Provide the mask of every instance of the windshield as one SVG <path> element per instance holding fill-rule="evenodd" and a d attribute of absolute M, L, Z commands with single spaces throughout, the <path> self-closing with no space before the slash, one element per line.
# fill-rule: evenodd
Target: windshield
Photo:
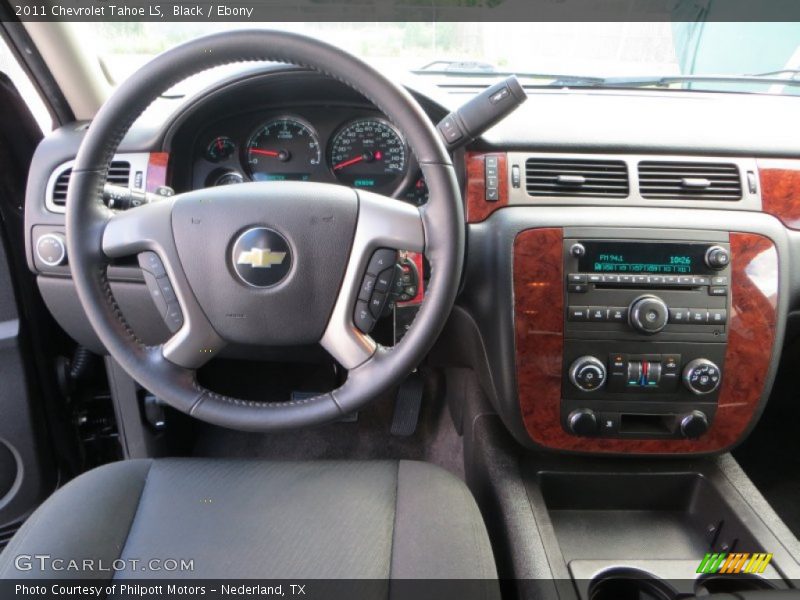
<path fill-rule="evenodd" d="M 435 80 L 490 78 L 511 72 L 524 78 L 524 85 L 557 86 L 604 85 L 783 94 L 800 94 L 800 23 L 661 22 L 591 23 L 409 22 L 329 23 L 266 23 L 261 26 L 304 33 L 328 41 L 390 72 L 410 71 Z M 91 27 L 90 31 L 79 32 L 78 39 L 102 61 L 111 83 L 118 83 L 156 54 L 176 44 L 201 35 L 241 27 L 253 27 L 254 23 L 134 23 L 73 24 L 77 27 Z"/>

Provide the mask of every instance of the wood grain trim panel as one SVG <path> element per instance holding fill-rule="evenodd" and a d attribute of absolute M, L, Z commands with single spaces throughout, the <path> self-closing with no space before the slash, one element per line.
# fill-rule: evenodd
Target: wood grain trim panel
<path fill-rule="evenodd" d="M 708 433 L 697 440 L 627 440 L 582 438 L 568 434 L 561 426 L 560 416 L 561 378 L 563 355 L 563 300 L 562 229 L 533 229 L 521 232 L 515 239 L 513 277 L 515 314 L 516 372 L 521 415 L 527 431 L 533 441 L 547 448 L 579 452 L 633 454 L 707 453 L 723 450 L 738 441 L 747 430 L 756 414 L 765 385 L 776 335 L 778 284 L 778 261 L 776 248 L 768 238 L 750 233 L 732 233 L 730 237 L 732 259 L 731 286 L 732 307 L 722 386 L 716 416 Z"/>
<path fill-rule="evenodd" d="M 167 172 L 169 157 L 169 153 L 163 152 L 154 152 L 149 154 L 146 179 L 146 191 L 151 193 L 156 191 L 160 187 L 166 185 L 167 177 Z"/>
<path fill-rule="evenodd" d="M 763 211 L 780 219 L 786 226 L 796 230 L 800 230 L 800 160 L 758 160 L 759 174 Z"/>
<path fill-rule="evenodd" d="M 509 196 L 508 183 L 508 164 L 507 153 L 492 153 L 470 152 L 466 156 L 466 189 L 465 208 L 467 223 L 474 223 L 482 222 L 496 210 L 508 205 Z M 487 202 L 485 198 L 485 156 L 498 156 L 498 201 Z"/>

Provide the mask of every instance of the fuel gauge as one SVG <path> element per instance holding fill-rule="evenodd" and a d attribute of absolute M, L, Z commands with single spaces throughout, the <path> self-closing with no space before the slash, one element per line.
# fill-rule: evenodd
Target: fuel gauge
<path fill-rule="evenodd" d="M 219 162 L 233 155 L 236 149 L 235 143 L 230 137 L 224 136 L 219 136 L 212 140 L 208 146 L 205 155 L 208 160 L 212 162 Z"/>

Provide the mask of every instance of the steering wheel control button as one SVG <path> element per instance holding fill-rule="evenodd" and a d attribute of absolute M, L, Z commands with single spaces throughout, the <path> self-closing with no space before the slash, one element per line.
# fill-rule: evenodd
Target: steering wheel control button
<path fill-rule="evenodd" d="M 358 297 L 358 300 L 368 301 L 372 294 L 375 289 L 376 277 L 377 276 L 366 274 L 363 279 L 361 285 Z"/>
<path fill-rule="evenodd" d="M 606 378 L 606 369 L 604 364 L 598 359 L 592 356 L 584 356 L 575 360 L 570 368 L 569 374 L 570 382 L 581 391 L 590 392 L 594 391 L 601 388 Z"/>
<path fill-rule="evenodd" d="M 354 313 L 354 322 L 357 328 L 365 334 L 369 334 L 375 326 L 376 319 L 371 312 L 368 303 L 364 301 L 357 301 Z"/>
<path fill-rule="evenodd" d="M 59 233 L 48 233 L 38 238 L 36 245 L 36 250 L 37 256 L 41 262 L 50 267 L 60 266 L 65 264 L 67 255 L 65 237 Z"/>
<path fill-rule="evenodd" d="M 386 269 L 378 275 L 375 284 L 375 291 L 384 293 L 389 291 L 392 287 L 395 276 L 395 271 L 394 266 Z"/>
<path fill-rule="evenodd" d="M 387 299 L 387 295 L 386 293 L 375 291 L 370 300 L 369 305 L 370 311 L 373 317 L 376 319 L 380 318 L 386 304 Z"/>
<path fill-rule="evenodd" d="M 292 266 L 292 252 L 288 242 L 281 234 L 274 230 L 266 227 L 256 227 L 243 232 L 235 241 L 232 251 L 232 268 L 241 281 L 250 286 L 258 288 L 267 288 L 278 284 L 288 275 Z"/>
<path fill-rule="evenodd" d="M 393 268 L 397 260 L 397 253 L 395 250 L 382 248 L 375 251 L 370 260 L 367 269 L 367 273 L 376 276 L 388 268 Z"/>
<path fill-rule="evenodd" d="M 684 369 L 683 374 L 683 381 L 689 390 L 698 395 L 705 395 L 714 392 L 719 386 L 721 378 L 721 372 L 718 366 L 714 363 L 707 359 L 701 358 L 689 362 Z"/>
<path fill-rule="evenodd" d="M 167 303 L 167 309 L 164 315 L 164 320 L 168 328 L 173 333 L 177 332 L 183 325 L 184 319 L 181 308 L 177 301 Z"/>
<path fill-rule="evenodd" d="M 632 328 L 641 333 L 648 335 L 652 335 L 657 333 L 664 329 L 668 322 L 669 310 L 666 304 L 657 296 L 641 296 L 632 302 L 629 309 L 629 323 Z"/>
<path fill-rule="evenodd" d="M 166 275 L 166 271 L 160 257 L 155 252 L 147 251 L 148 252 L 143 252 L 138 255 L 138 262 L 141 269 L 157 278 L 162 277 Z"/>
<path fill-rule="evenodd" d="M 168 304 L 172 302 L 176 302 L 177 298 L 173 287 L 170 281 L 167 276 L 156 278 L 159 289 L 164 299 Z"/>
<path fill-rule="evenodd" d="M 155 276 L 151 272 L 143 271 L 145 282 L 151 297 L 160 315 L 164 317 L 167 311 L 167 302 L 162 293 L 160 284 Z"/>

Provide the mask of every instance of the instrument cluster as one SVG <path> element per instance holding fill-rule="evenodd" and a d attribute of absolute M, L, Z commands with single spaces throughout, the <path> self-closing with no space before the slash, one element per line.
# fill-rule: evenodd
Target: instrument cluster
<path fill-rule="evenodd" d="M 225 118 L 200 133 L 197 138 L 192 179 L 194 188 L 236 184 L 248 181 L 312 181 L 342 184 L 400 198 L 416 205 L 427 202 L 427 187 L 403 135 L 378 112 L 341 107 L 312 107 L 297 111 L 279 111 L 256 113 Z"/>

